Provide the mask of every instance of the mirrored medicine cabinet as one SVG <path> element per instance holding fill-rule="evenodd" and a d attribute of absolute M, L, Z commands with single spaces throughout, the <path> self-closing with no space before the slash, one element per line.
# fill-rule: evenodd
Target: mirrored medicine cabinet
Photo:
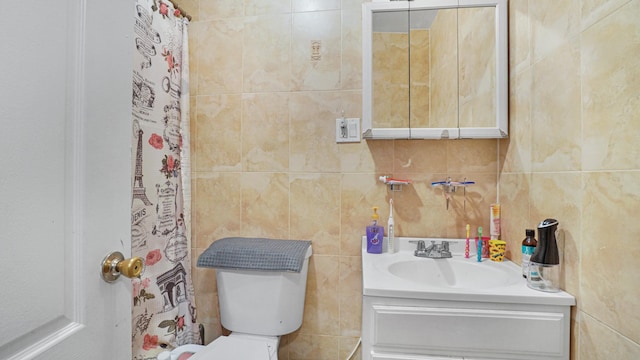
<path fill-rule="evenodd" d="M 441 0 L 375 1 L 363 4 L 363 138 L 368 139 L 451 139 L 466 138 L 483 139 L 508 137 L 508 105 L 507 0 Z"/>

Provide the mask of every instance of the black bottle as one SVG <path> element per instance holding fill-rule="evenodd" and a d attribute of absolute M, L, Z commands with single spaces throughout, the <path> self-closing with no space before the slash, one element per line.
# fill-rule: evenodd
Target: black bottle
<path fill-rule="evenodd" d="M 534 238 L 535 234 L 535 230 L 531 229 L 525 229 L 526 236 L 522 243 L 522 273 L 523 277 L 527 278 L 528 267 L 531 257 L 536 249 L 537 243 L 536 239 Z"/>

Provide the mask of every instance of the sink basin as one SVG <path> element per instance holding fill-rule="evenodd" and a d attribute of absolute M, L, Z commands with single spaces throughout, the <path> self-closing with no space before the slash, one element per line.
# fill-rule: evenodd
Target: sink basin
<path fill-rule="evenodd" d="M 483 289 L 507 286 L 515 283 L 521 279 L 514 277 L 512 270 L 499 264 L 493 264 L 485 261 L 481 263 L 473 261 L 472 259 L 458 258 L 437 259 L 417 258 L 414 260 L 409 260 L 394 262 L 388 265 L 388 269 L 389 273 L 397 277 L 419 284 L 423 284 L 434 287 L 440 287 L 470 289 L 479 288 Z"/>
<path fill-rule="evenodd" d="M 465 239 L 409 238 L 397 237 L 397 252 L 377 254 L 367 253 L 366 236 L 362 236 L 362 276 L 363 296 L 439 301 L 510 303 L 545 305 L 575 305 L 575 298 L 565 292 L 549 293 L 534 290 L 526 286 L 526 280 L 522 276 L 521 267 L 506 259 L 502 262 L 493 262 L 485 258 L 479 263 L 474 255 L 465 259 Z M 416 246 L 415 241 L 432 242 L 449 241 L 452 258 L 440 259 L 425 258 L 413 256 Z M 477 253 L 473 240 L 470 244 L 470 254 Z"/>

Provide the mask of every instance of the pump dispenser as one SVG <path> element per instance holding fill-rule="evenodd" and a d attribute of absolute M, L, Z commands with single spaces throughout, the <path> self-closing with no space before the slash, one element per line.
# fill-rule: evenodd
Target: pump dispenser
<path fill-rule="evenodd" d="M 379 216 L 377 212 L 378 207 L 373 207 L 372 220 L 372 224 L 366 227 L 367 247 L 367 252 L 370 253 L 378 254 L 382 253 L 383 244 L 384 228 L 378 225 Z"/>
<path fill-rule="evenodd" d="M 547 265 L 559 265 L 559 255 L 556 237 L 556 233 L 559 222 L 554 219 L 547 219 L 538 224 L 538 236 L 539 240 L 536 250 L 531 257 L 530 261 L 535 263 Z"/>
<path fill-rule="evenodd" d="M 533 254 L 530 259 L 527 281 L 527 285 L 531 288 L 547 292 L 556 292 L 560 290 L 559 286 L 560 274 L 560 260 L 556 237 L 556 233 L 559 222 L 554 219 L 546 219 L 538 225 L 538 244 Z"/>

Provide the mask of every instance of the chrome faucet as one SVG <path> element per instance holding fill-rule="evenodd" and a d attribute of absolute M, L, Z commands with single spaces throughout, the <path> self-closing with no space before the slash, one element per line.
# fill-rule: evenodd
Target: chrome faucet
<path fill-rule="evenodd" d="M 412 243 L 416 243 L 417 247 L 414 252 L 414 256 L 418 257 L 422 257 L 436 259 L 447 258 L 451 258 L 452 255 L 449 249 L 449 241 L 442 241 L 436 245 L 436 242 L 432 240 L 430 245 L 427 247 L 422 239 L 418 241 L 409 241 Z"/>

